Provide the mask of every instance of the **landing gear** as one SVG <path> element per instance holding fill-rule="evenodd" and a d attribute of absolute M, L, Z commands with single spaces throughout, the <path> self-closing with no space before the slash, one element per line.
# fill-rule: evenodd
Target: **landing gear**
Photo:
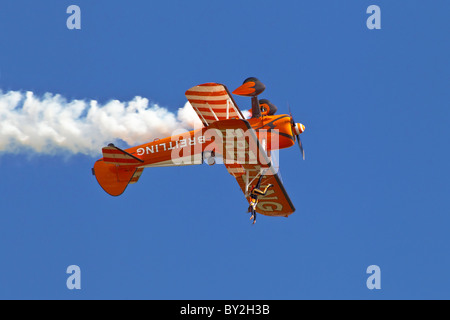
<path fill-rule="evenodd" d="M 207 164 L 210 165 L 210 166 L 215 164 L 215 159 L 214 157 L 211 157 L 207 158 Z"/>
<path fill-rule="evenodd" d="M 216 163 L 215 156 L 215 152 L 213 151 L 205 151 L 202 153 L 203 161 L 205 161 L 210 166 L 215 164 Z"/>

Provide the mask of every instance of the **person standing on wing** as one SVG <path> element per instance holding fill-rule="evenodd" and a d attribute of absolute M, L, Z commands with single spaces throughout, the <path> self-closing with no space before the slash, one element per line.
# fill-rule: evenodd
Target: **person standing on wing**
<path fill-rule="evenodd" d="M 260 188 L 261 182 L 263 177 L 262 173 L 261 175 L 256 186 L 251 190 L 250 197 L 250 205 L 248 209 L 249 214 L 251 212 L 252 214 L 250 218 L 251 221 L 253 218 L 253 224 L 257 223 L 256 222 L 256 207 L 258 203 L 258 196 L 264 196 L 266 195 L 269 188 L 273 186 L 272 184 L 268 184 L 262 191 Z"/>

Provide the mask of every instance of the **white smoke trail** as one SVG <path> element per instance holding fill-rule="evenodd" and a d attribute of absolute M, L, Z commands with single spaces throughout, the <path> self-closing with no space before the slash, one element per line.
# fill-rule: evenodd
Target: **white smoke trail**
<path fill-rule="evenodd" d="M 113 100 L 103 105 L 98 104 L 95 100 L 88 101 L 80 100 L 69 101 L 60 95 L 47 93 L 40 97 L 36 97 L 32 92 L 11 91 L 4 93 L 0 89 L 0 153 L 14 153 L 32 151 L 45 154 L 66 153 L 78 153 L 96 156 L 107 143 L 123 140 L 130 146 L 147 142 L 157 138 L 169 137 L 173 131 L 180 128 L 191 128 L 201 126 L 200 120 L 188 102 L 178 110 L 177 115 L 153 103 L 149 103 L 148 99 L 139 97 L 127 102 Z"/>

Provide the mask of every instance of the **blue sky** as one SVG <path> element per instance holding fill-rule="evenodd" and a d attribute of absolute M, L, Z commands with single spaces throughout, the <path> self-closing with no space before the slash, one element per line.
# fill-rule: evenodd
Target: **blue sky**
<path fill-rule="evenodd" d="M 221 165 L 146 169 L 138 183 L 129 187 L 123 195 L 114 199 L 101 190 L 90 170 L 97 157 L 79 154 L 0 153 L 0 299 L 406 299 L 448 299 L 450 283 L 449 193 L 448 140 L 450 85 L 448 1 L 133 1 L 19 1 L 3 1 L 0 7 L 0 91 L 16 90 L 58 93 L 69 99 L 94 99 L 104 103 L 112 99 L 127 101 L 140 95 L 175 112 L 186 103 L 185 90 L 203 82 L 221 82 L 233 91 L 248 76 L 256 76 L 268 87 L 262 94 L 286 113 L 288 102 L 296 118 L 307 127 L 302 137 L 307 159 L 303 162 L 297 147 L 279 152 L 284 185 L 298 211 L 288 218 L 260 217 L 254 227 L 246 214 L 247 204 L 236 182 Z M 72 4 L 81 6 L 82 30 L 66 29 L 67 7 Z M 66 289 L 66 267 L 77 264 L 81 269 L 81 290 Z M 381 269 L 381 290 L 366 289 L 366 267 L 377 264 Z M 381 7 L 381 30 L 368 30 L 366 8 L 373 3 Z M 250 107 L 249 98 L 235 99 L 242 110 Z"/>

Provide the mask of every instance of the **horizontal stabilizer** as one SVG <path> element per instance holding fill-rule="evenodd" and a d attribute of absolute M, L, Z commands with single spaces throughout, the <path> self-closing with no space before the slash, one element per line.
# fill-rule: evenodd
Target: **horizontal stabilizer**
<path fill-rule="evenodd" d="M 143 160 L 117 147 L 112 144 L 111 144 L 106 147 L 102 148 L 103 158 L 103 162 L 108 163 L 106 164 L 125 165 L 137 165 L 142 164 Z"/>
<path fill-rule="evenodd" d="M 138 182 L 139 179 L 142 174 L 142 173 L 144 169 L 145 168 L 137 168 L 129 183 L 132 184 Z"/>

